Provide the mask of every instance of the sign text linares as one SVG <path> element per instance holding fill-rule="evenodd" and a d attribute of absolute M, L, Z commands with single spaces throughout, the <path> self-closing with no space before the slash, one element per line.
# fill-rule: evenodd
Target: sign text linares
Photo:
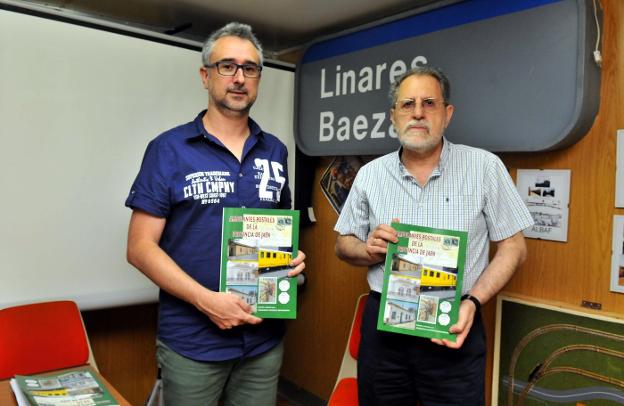
<path fill-rule="evenodd" d="M 336 65 L 333 80 L 329 79 L 325 68 L 321 68 L 320 98 L 325 99 L 356 94 L 362 94 L 376 90 L 387 89 L 400 76 L 407 72 L 409 66 L 404 60 L 398 59 L 389 65 L 385 62 L 371 66 L 363 66 L 358 72 L 353 69 L 343 71 L 341 65 Z M 353 138 L 359 141 L 364 139 L 368 136 L 373 139 L 383 138 L 387 135 L 393 138 L 398 137 L 391 123 L 387 118 L 387 112 L 379 112 L 373 113 L 368 117 L 362 114 L 358 115 L 353 118 L 342 116 L 337 119 L 333 111 L 321 111 L 320 115 L 319 128 L 319 142 L 329 142 L 335 137 L 337 141 L 347 141 Z M 427 60 L 425 56 L 420 55 L 411 59 L 410 68 L 426 64 Z M 386 77 L 386 82 L 382 79 Z"/>

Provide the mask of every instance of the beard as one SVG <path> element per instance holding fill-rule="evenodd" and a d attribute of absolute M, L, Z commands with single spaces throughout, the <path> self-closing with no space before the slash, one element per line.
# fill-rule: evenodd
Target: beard
<path fill-rule="evenodd" d="M 241 115 L 249 113 L 249 112 L 255 101 L 255 97 L 246 99 L 238 99 L 237 94 L 243 93 L 246 96 L 248 96 L 248 90 L 243 86 L 229 86 L 222 97 L 218 97 L 212 93 L 211 97 L 217 107 L 221 110 Z"/>
<path fill-rule="evenodd" d="M 442 134 L 431 134 L 431 125 L 427 122 L 423 120 L 412 120 L 406 124 L 405 128 L 401 130 L 397 130 L 399 140 L 402 147 L 411 151 L 421 154 L 433 151 L 438 145 L 442 137 Z M 414 125 L 426 127 L 427 133 L 410 134 L 410 126 L 416 126 Z"/>
<path fill-rule="evenodd" d="M 417 139 L 413 136 L 408 138 L 406 137 L 400 138 L 400 143 L 404 148 L 417 153 L 421 154 L 430 152 L 434 150 L 438 145 L 441 137 L 435 137 L 429 136 L 423 140 L 423 138 Z"/>

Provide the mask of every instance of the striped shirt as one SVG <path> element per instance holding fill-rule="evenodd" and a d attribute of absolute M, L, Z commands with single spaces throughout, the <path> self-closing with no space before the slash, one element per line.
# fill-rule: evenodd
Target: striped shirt
<path fill-rule="evenodd" d="M 440 161 L 423 188 L 400 162 L 400 150 L 378 158 L 363 166 L 359 171 L 334 229 L 341 235 L 352 235 L 365 242 L 370 234 L 379 224 L 390 224 L 396 217 L 402 223 L 435 228 L 463 231 L 469 233 L 464 274 L 463 293 L 469 291 L 488 264 L 489 242 L 503 240 L 532 225 L 533 220 L 525 204 L 519 195 L 503 163 L 496 155 L 484 150 L 452 143 L 444 138 Z M 380 291 L 383 283 L 383 262 L 369 267 L 368 282 L 372 290 Z"/>

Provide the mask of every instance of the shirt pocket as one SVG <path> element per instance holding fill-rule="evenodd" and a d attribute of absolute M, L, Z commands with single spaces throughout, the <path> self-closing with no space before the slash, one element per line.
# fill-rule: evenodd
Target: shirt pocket
<path fill-rule="evenodd" d="M 462 194 L 443 198 L 438 202 L 439 214 L 439 228 L 460 231 L 470 232 L 477 228 L 484 220 L 482 212 L 482 202 L 479 196 L 475 194 Z"/>

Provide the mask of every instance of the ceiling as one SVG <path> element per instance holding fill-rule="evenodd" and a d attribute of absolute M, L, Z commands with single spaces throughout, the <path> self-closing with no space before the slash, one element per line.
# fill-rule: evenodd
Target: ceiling
<path fill-rule="evenodd" d="M 304 45 L 315 39 L 401 14 L 413 14 L 462 0 L 238 0 L 20 0 L 13 1 L 51 9 L 58 13 L 70 16 L 84 16 L 116 22 L 135 27 L 197 41 L 202 41 L 215 29 L 230 21 L 238 21 L 251 24 L 263 45 L 267 57 L 276 60 L 288 60 L 299 54 Z"/>

